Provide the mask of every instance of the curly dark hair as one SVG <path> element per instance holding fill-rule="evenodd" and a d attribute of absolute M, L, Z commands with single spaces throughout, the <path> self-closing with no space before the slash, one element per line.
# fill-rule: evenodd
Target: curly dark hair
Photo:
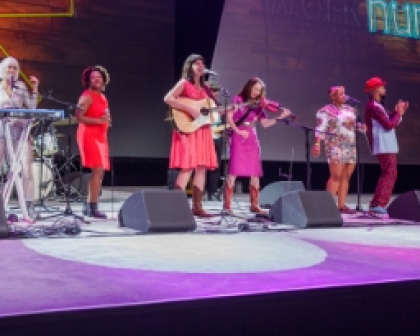
<path fill-rule="evenodd" d="M 204 62 L 204 58 L 200 55 L 196 54 L 191 54 L 185 61 L 183 67 L 181 78 L 185 79 L 194 84 L 194 73 L 192 67 L 192 66 L 196 61 L 200 60 Z M 200 79 L 200 85 L 204 87 L 205 86 L 204 77 L 203 75 Z"/>
<path fill-rule="evenodd" d="M 92 72 L 94 71 L 98 71 L 101 75 L 103 79 L 104 85 L 105 86 L 106 86 L 110 83 L 110 78 L 109 74 L 105 68 L 99 65 L 95 65 L 97 66 L 90 66 L 83 71 L 81 81 L 82 79 L 82 86 L 87 89 L 90 87 L 90 77 Z"/>

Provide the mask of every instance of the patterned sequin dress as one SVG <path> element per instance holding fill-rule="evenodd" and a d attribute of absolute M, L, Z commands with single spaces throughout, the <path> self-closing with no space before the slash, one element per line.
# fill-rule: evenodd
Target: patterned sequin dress
<path fill-rule="evenodd" d="M 318 111 L 316 115 L 317 121 L 316 136 L 324 140 L 325 150 L 326 156 L 329 163 L 356 163 L 357 156 L 356 151 L 356 139 L 355 135 L 356 127 L 356 114 L 354 109 L 347 105 L 342 105 L 340 109 L 336 106 L 331 104 L 325 106 Z"/>

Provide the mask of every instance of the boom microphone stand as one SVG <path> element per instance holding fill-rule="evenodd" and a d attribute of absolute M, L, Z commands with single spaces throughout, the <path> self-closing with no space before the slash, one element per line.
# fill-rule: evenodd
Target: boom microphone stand
<path fill-rule="evenodd" d="M 70 168 L 72 155 L 71 150 L 71 120 L 75 113 L 70 111 L 74 111 L 77 106 L 71 103 L 62 101 L 57 99 L 52 96 L 51 92 L 47 92 L 49 93 L 44 96 L 44 99 L 57 103 L 65 107 L 66 113 L 68 119 L 67 138 L 67 149 L 65 155 L 66 160 L 65 165 L 65 171 L 67 175 L 70 174 Z M 71 217 L 79 220 L 86 224 L 90 223 L 84 219 L 83 216 L 76 215 L 73 211 L 70 204 L 70 198 L 71 184 L 68 182 L 65 194 L 66 208 L 62 213 L 56 214 L 42 218 L 43 219 L 47 219 L 51 218 L 60 217 L 64 218 Z"/>
<path fill-rule="evenodd" d="M 305 137 L 305 147 L 306 169 L 306 188 L 307 190 L 311 190 L 311 170 L 310 149 L 310 143 L 309 138 L 310 132 L 314 131 L 315 133 L 316 129 L 315 127 L 311 127 L 304 125 L 301 124 L 295 120 L 291 119 L 278 119 L 278 122 L 282 122 L 289 126 L 295 127 L 304 131 Z M 334 134 L 326 132 L 318 132 L 320 133 L 328 135 L 333 135 L 334 137 Z"/>

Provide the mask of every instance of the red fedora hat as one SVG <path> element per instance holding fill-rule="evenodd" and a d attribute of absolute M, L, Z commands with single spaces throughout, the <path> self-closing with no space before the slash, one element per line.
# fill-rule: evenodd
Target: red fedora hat
<path fill-rule="evenodd" d="M 366 82 L 365 87 L 365 92 L 369 92 L 378 87 L 385 86 L 387 83 L 380 78 L 378 77 L 373 77 Z"/>

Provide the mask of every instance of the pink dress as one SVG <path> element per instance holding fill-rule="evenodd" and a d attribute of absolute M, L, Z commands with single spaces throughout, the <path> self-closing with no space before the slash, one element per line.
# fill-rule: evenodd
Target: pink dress
<path fill-rule="evenodd" d="M 229 174 L 234 176 L 249 177 L 258 177 L 262 176 L 262 169 L 260 153 L 260 146 L 255 125 L 248 126 L 243 124 L 239 126 L 239 130 L 246 130 L 250 133 L 246 139 L 234 132 L 232 133 L 230 145 L 230 151 Z M 250 122 L 255 123 L 264 118 L 266 118 L 266 115 L 262 108 L 257 108 L 251 110 L 244 122 Z M 234 114 L 233 119 L 236 123 L 247 111 L 247 107 L 245 107 L 240 109 Z M 238 104 L 244 102 L 241 96 L 235 96 L 233 102 Z"/>
<path fill-rule="evenodd" d="M 172 143 L 170 155 L 170 168 L 174 169 L 178 168 L 183 169 L 193 169 L 201 166 L 211 170 L 215 169 L 217 166 L 217 161 L 211 128 L 207 125 L 200 128 L 195 132 L 188 134 L 182 134 L 175 130 L 173 132 L 172 139 Z M 184 88 L 180 96 L 196 100 L 201 100 L 208 97 L 206 91 L 203 89 L 199 89 L 188 81 L 184 81 Z"/>

